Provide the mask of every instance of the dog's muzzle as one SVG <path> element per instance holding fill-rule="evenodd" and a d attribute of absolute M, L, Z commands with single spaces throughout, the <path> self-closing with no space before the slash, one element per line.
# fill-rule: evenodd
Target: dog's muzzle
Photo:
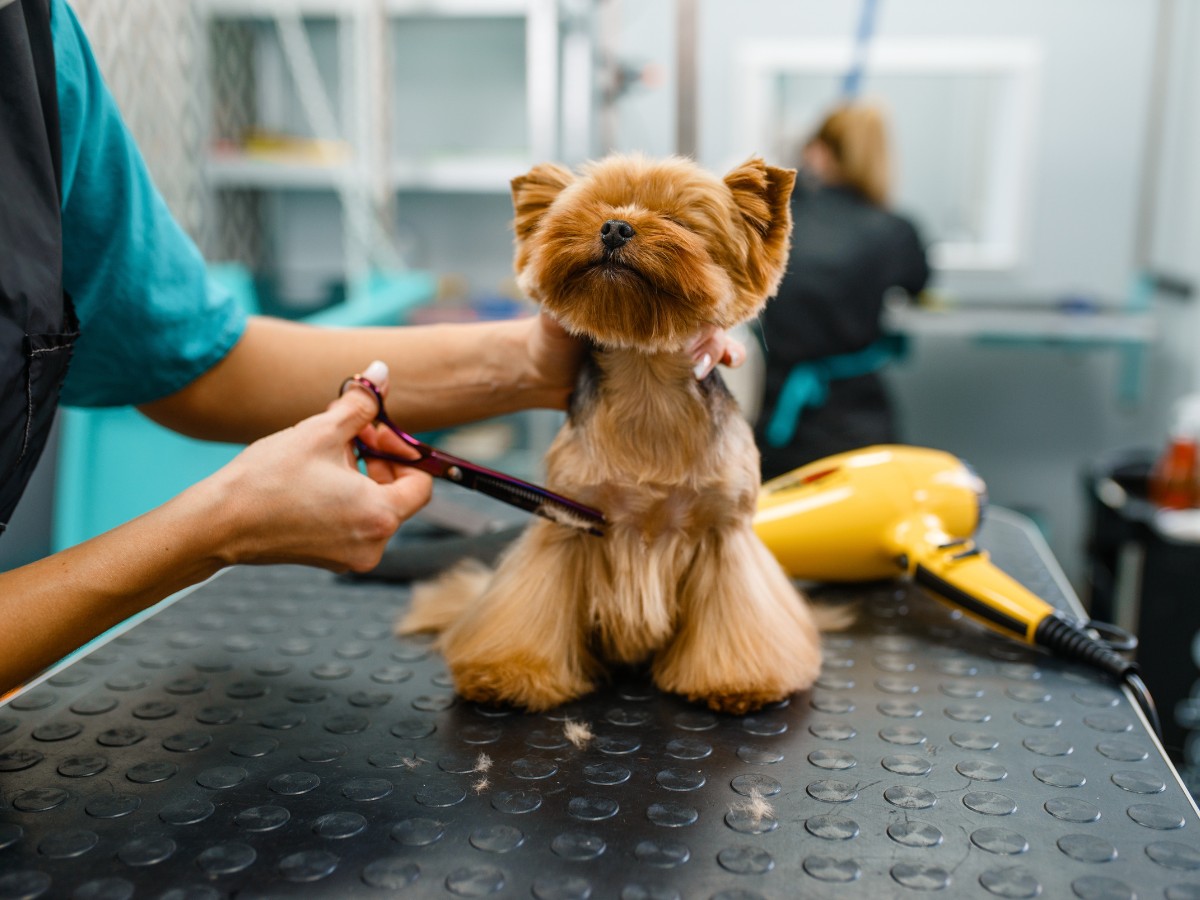
<path fill-rule="evenodd" d="M 626 244 L 636 233 L 632 226 L 627 222 L 623 220 L 610 219 L 604 223 L 600 230 L 601 240 L 609 251 L 615 250 Z"/>

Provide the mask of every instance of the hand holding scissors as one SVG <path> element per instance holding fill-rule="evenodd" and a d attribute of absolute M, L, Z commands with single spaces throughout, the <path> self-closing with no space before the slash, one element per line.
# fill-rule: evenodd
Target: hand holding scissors
<path fill-rule="evenodd" d="M 488 495 L 514 506 L 559 523 L 601 536 L 606 522 L 601 512 L 544 488 L 478 465 L 444 452 L 404 432 L 387 416 L 381 392 L 371 380 L 361 375 L 355 375 L 343 382 L 340 393 L 353 386 L 369 392 L 379 407 L 374 421 L 386 428 L 416 454 L 412 456 L 404 456 L 371 446 L 357 436 L 353 441 L 360 459 L 373 458 L 417 468 L 433 476 Z"/>

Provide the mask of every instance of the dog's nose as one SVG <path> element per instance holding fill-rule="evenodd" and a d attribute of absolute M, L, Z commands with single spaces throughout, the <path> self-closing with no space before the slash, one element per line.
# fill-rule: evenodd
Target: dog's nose
<path fill-rule="evenodd" d="M 600 231 L 602 241 L 609 250 L 614 250 L 622 246 L 630 240 L 635 234 L 633 227 L 627 222 L 623 220 L 610 219 L 604 223 Z"/>

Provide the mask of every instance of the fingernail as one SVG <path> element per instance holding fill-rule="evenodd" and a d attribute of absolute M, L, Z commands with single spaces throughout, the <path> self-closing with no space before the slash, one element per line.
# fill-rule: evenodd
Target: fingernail
<path fill-rule="evenodd" d="M 362 374 L 362 377 L 373 383 L 377 388 L 381 388 L 387 383 L 389 372 L 388 367 L 386 363 L 379 360 L 374 360 Z"/>
<path fill-rule="evenodd" d="M 740 354 L 735 348 L 729 348 L 728 353 L 730 360 L 730 367 L 736 367 L 740 361 Z"/>
<path fill-rule="evenodd" d="M 693 371 L 696 379 L 702 379 L 708 372 L 711 368 L 712 364 L 711 354 L 705 353 L 701 359 L 695 365 Z"/>

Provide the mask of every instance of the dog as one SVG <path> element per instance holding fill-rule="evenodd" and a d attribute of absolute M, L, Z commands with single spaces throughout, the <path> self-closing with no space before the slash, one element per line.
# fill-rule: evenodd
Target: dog
<path fill-rule="evenodd" d="M 796 174 L 752 158 L 719 179 L 688 159 L 614 156 L 585 165 L 578 175 L 557 164 L 542 164 L 512 181 L 517 284 L 571 333 L 585 338 L 593 348 L 569 404 L 568 418 L 545 455 L 548 488 L 604 512 L 607 524 L 603 538 L 537 518 L 490 570 L 470 563 L 414 590 L 412 607 L 397 626 L 400 633 L 433 632 L 461 697 L 542 711 L 589 693 L 611 665 L 649 667 L 656 686 L 726 713 L 743 714 L 811 686 L 821 665 L 818 628 L 813 612 L 751 528 L 760 486 L 759 458 L 750 427 L 716 371 L 697 383 L 685 345 L 708 323 L 728 329 L 755 316 L 777 288 L 788 256 L 791 227 L 789 201 Z"/>

